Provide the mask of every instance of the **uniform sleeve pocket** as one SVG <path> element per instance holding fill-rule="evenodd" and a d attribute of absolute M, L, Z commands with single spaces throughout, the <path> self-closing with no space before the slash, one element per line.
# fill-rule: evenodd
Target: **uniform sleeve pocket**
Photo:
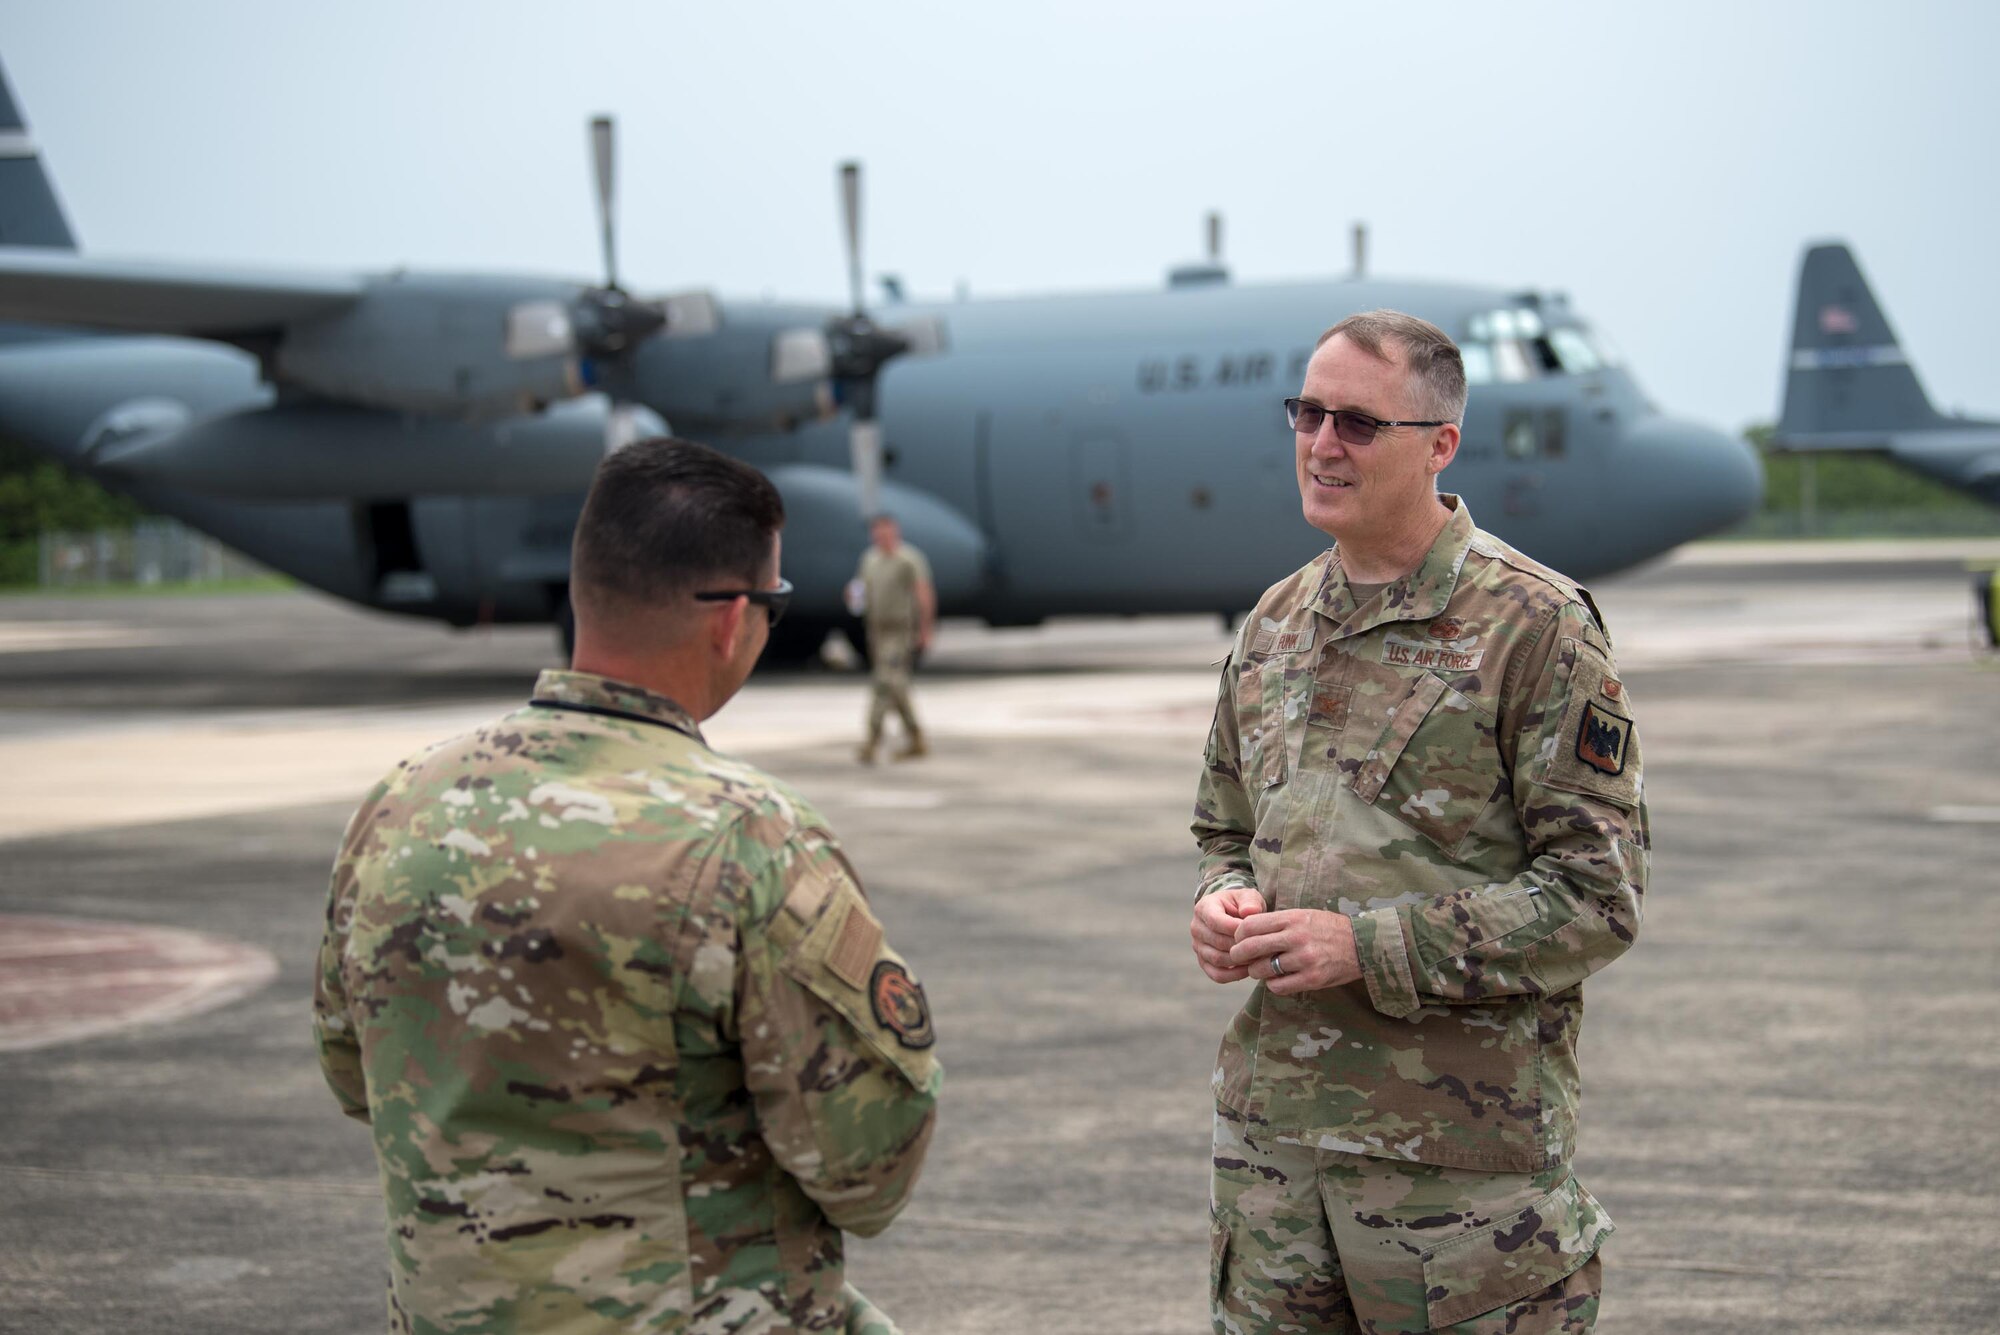
<path fill-rule="evenodd" d="M 930 1008 L 923 987 L 913 978 L 901 957 L 887 945 L 882 929 L 856 886 L 844 880 L 835 886 L 822 911 L 781 959 L 782 971 L 834 1011 L 862 1040 L 920 1090 L 927 1087 L 937 1066 L 931 1051 L 935 1038 Z"/>
<path fill-rule="evenodd" d="M 1494 1310 L 1552 1286 L 1584 1265 L 1614 1228 L 1608 1216 L 1573 1176 L 1521 1211 L 1425 1250 L 1422 1263 L 1429 1328 L 1441 1329 Z"/>
<path fill-rule="evenodd" d="M 1538 923 L 1542 917 L 1542 895 L 1531 889 L 1516 889 L 1498 893 L 1483 888 L 1452 893 L 1412 911 L 1412 928 L 1417 956 L 1422 968 L 1429 970 L 1441 963 Z"/>

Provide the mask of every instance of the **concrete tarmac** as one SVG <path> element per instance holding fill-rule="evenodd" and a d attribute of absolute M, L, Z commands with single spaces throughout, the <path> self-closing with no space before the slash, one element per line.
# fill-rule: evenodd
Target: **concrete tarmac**
<path fill-rule="evenodd" d="M 1644 737 L 1656 855 L 1645 928 L 1634 951 L 1589 984 L 1581 1174 L 1620 1225 L 1606 1252 L 1605 1331 L 1961 1331 L 1990 1328 L 2000 1307 L 2000 1158 L 1996 855 L 2000 855 L 2000 668 L 1970 649 L 1970 598 L 1950 554 L 1913 560 L 1871 551 L 1820 564 L 1709 548 L 1599 587 Z M 0 599 L 0 912 L 191 929 L 269 952 L 274 980 L 199 1013 L 0 1055 L 0 1331 L 354 1332 L 380 1328 L 383 1258 L 379 1193 L 365 1131 L 335 1114 L 309 1052 L 306 1007 L 329 858 L 354 799 L 402 751 L 508 707 L 553 653 L 545 631 L 449 633 L 292 594 L 222 598 Z M 851 1248 L 853 1278 L 911 1332 L 1192 1332 L 1205 1329 L 1208 1080 L 1217 1039 L 1243 994 L 1200 977 L 1185 939 L 1194 860 L 1185 820 L 1226 636 L 1215 618 L 1072 622 L 1004 633 L 948 624 L 918 693 L 938 754 L 917 764 L 861 770 L 851 758 L 864 687 L 851 673 L 760 678 L 712 724 L 711 738 L 786 776 L 826 809 L 933 999 L 948 1080 L 940 1127 L 916 1202 L 889 1235 Z"/>

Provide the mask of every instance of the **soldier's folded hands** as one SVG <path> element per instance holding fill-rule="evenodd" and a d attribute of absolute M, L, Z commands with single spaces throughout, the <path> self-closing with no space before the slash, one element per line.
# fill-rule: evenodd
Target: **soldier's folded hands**
<path fill-rule="evenodd" d="M 1249 970 L 1247 976 L 1264 981 L 1271 993 L 1287 995 L 1344 985 L 1361 978 L 1361 969 L 1351 920 L 1344 915 L 1321 910 L 1298 909 L 1248 915 L 1237 924 L 1236 940 L 1227 957 L 1233 966 Z"/>

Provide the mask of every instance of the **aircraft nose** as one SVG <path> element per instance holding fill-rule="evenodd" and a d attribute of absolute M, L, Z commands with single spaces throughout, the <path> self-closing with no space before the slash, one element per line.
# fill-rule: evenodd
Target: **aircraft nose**
<path fill-rule="evenodd" d="M 1635 423 L 1622 438 L 1615 473 L 1633 508 L 1645 517 L 1647 545 L 1656 551 L 1729 528 L 1751 515 L 1762 502 L 1763 476 L 1760 462 L 1749 442 L 1691 421 L 1659 416 Z"/>

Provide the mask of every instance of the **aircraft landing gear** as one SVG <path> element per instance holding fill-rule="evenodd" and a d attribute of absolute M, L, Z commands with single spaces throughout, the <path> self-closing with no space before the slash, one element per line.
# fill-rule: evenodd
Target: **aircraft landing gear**
<path fill-rule="evenodd" d="M 574 611 L 565 587 L 556 591 L 553 621 L 557 634 L 562 665 L 566 668 L 573 664 L 576 632 Z"/>
<path fill-rule="evenodd" d="M 821 666 L 820 651 L 834 625 L 827 620 L 806 617 L 789 617 L 774 629 L 759 660 L 759 669 L 793 670 Z"/>

